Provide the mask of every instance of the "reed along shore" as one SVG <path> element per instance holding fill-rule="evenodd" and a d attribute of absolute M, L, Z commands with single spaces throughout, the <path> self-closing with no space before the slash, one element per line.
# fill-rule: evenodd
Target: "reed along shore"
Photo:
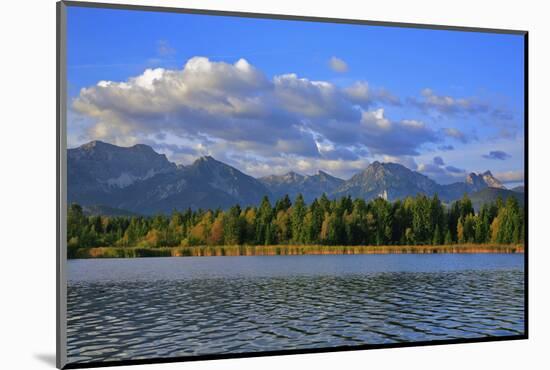
<path fill-rule="evenodd" d="M 198 246 L 145 248 L 141 247 L 104 247 L 80 248 L 73 252 L 69 259 L 88 258 L 130 258 L 153 257 L 197 257 L 220 256 L 270 256 L 293 255 L 335 255 L 340 254 L 344 255 L 367 254 L 426 254 L 471 253 L 524 253 L 524 245 L 520 244 L 503 245 L 491 244 L 455 244 L 451 245 L 400 245 L 378 246 L 336 246 L 314 245 L 278 245 L 256 246 L 237 245 L 233 246 Z"/>

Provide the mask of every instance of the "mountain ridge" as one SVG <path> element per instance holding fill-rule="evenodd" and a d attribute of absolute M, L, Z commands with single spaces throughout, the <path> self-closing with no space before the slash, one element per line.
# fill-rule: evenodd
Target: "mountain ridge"
<path fill-rule="evenodd" d="M 309 203 L 324 193 L 331 194 L 344 180 L 331 175 L 323 171 L 319 170 L 316 175 L 302 175 L 292 171 L 282 175 L 270 175 L 257 179 L 262 182 L 271 192 L 277 198 L 281 198 L 287 194 L 292 200 L 299 194 L 303 195 L 305 201 Z"/>
<path fill-rule="evenodd" d="M 190 165 L 176 165 L 147 145 L 137 144 L 130 147 L 122 147 L 100 141 L 93 141 L 68 150 L 68 200 L 90 207 L 100 205 L 142 214 L 167 213 L 175 209 L 196 208 L 208 209 L 225 208 L 238 204 L 242 207 L 259 204 L 264 195 L 276 200 L 288 194 L 293 200 L 300 192 L 308 203 L 324 194 L 332 198 L 347 196 L 368 200 L 379 197 L 392 201 L 419 194 L 431 196 L 436 194 L 446 203 L 460 198 L 466 193 L 471 194 L 487 188 L 507 190 L 489 171 L 477 174 L 473 172 L 467 175 L 464 181 L 443 185 L 423 174 L 396 163 L 376 161 L 346 180 L 331 175 L 321 170 L 313 175 L 303 175 L 293 171 L 280 175 L 272 175 L 256 178 L 248 175 L 233 167 L 210 156 L 201 156 Z"/>

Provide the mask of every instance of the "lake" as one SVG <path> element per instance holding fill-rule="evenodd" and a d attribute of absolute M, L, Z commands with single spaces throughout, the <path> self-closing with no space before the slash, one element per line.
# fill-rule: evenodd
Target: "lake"
<path fill-rule="evenodd" d="M 188 257 L 68 260 L 68 363 L 106 361 L 311 348 L 515 335 L 524 334 L 524 279 L 523 254 L 390 254 L 386 255 L 327 255 L 232 257 Z"/>

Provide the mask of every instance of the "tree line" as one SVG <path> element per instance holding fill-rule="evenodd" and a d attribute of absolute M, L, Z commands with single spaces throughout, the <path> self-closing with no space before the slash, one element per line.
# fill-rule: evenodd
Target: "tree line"
<path fill-rule="evenodd" d="M 482 243 L 517 244 L 525 242 L 524 211 L 513 196 L 504 201 L 499 198 L 495 202 L 483 205 L 477 213 L 467 195 L 448 206 L 444 205 L 436 195 L 432 197 L 421 195 L 391 202 L 379 198 L 369 201 L 347 197 L 331 200 L 324 195 L 307 205 L 300 193 L 292 203 L 287 195 L 273 204 L 265 196 L 259 206 L 242 208 L 236 205 L 227 210 L 198 210 L 174 211 L 171 215 L 141 216 L 86 216 L 79 204 L 71 204 L 68 211 L 67 230 L 69 252 L 79 248 L 104 246 L 153 248 L 160 247 L 213 245 L 262 245 L 295 244 L 348 245 L 436 245 L 462 243 Z"/>

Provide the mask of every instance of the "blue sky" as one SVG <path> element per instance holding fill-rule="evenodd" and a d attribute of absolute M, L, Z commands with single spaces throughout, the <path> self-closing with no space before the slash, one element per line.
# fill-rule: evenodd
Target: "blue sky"
<path fill-rule="evenodd" d="M 308 174 L 321 170 L 346 178 L 375 160 L 400 162 L 441 182 L 462 180 L 466 172 L 491 170 L 503 181 L 514 184 L 523 180 L 523 36 L 512 35 L 258 19 L 69 7 L 68 13 L 68 56 L 69 103 L 68 146 L 75 146 L 96 138 L 124 146 L 140 142 L 149 144 L 176 162 L 186 164 L 198 156 L 208 154 L 255 176 L 292 171 Z"/>

